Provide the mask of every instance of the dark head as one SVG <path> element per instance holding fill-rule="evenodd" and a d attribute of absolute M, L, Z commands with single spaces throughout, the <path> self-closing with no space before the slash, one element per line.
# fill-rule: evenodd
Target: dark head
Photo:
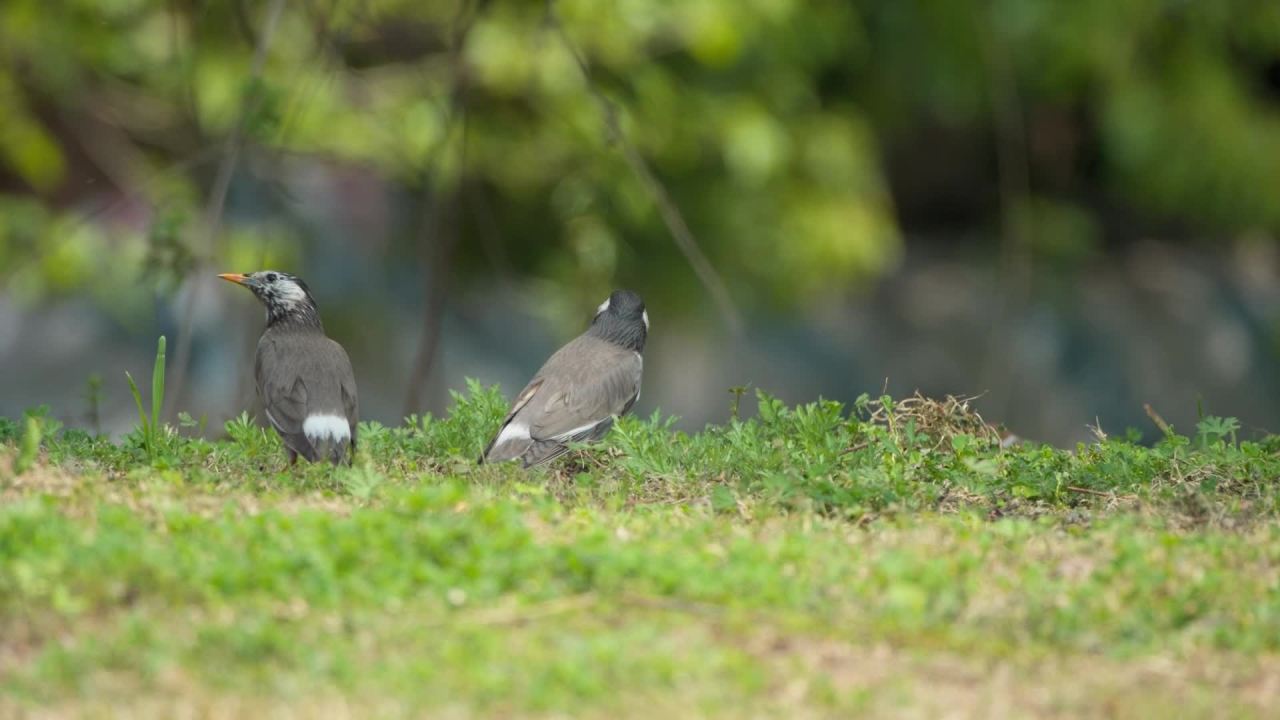
<path fill-rule="evenodd" d="M 277 271 L 264 270 L 245 275 L 232 273 L 220 274 L 220 278 L 243 285 L 252 291 L 266 308 L 268 327 L 282 323 L 307 327 L 322 328 L 316 304 L 304 282 L 294 275 Z"/>
<path fill-rule="evenodd" d="M 625 290 L 615 290 L 598 308 L 587 334 L 598 337 L 638 352 L 642 352 L 646 341 L 649 321 L 643 300 L 636 293 Z"/>

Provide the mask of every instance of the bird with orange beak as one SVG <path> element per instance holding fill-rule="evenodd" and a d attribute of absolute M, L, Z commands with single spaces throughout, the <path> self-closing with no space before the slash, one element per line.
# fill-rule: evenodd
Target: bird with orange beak
<path fill-rule="evenodd" d="M 300 455 L 308 460 L 350 464 L 355 453 L 358 417 L 357 391 L 352 366 L 344 347 L 325 335 L 316 304 L 306 284 L 299 278 L 287 273 L 266 270 L 247 274 L 221 273 L 220 278 L 247 287 L 266 307 L 266 328 L 258 343 L 255 366 L 256 385 L 268 420 L 284 442 L 292 465 Z"/>

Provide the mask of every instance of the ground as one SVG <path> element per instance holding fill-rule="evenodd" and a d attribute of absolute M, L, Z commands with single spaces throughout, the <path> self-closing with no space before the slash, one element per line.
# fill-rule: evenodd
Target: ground
<path fill-rule="evenodd" d="M 981 717 L 1275 717 L 1280 711 L 1280 460 L 1276 438 L 1238 439 L 1231 419 L 1205 418 L 1192 433 L 1153 424 L 1154 445 L 1131 433 L 1068 449 L 1005 442 L 961 401 L 865 399 L 852 408 L 825 401 L 791 409 L 761 393 L 754 418 L 683 435 L 658 416 L 622 421 L 603 444 L 583 449 L 545 470 L 473 463 L 504 411 L 500 393 L 473 385 L 445 418 L 410 418 L 400 428 L 362 425 L 355 467 L 289 466 L 274 436 L 242 417 L 209 442 L 189 418 L 177 429 L 145 427 L 118 443 L 59 428 L 44 413 L 0 424 L 0 716 L 260 717 Z"/>

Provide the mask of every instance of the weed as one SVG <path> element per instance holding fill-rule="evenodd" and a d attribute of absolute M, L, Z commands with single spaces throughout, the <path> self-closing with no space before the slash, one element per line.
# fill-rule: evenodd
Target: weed
<path fill-rule="evenodd" d="M 100 424 L 101 414 L 100 410 L 102 395 L 102 376 L 96 373 L 91 373 L 87 379 L 85 399 L 87 407 L 86 419 L 90 427 L 95 434 L 100 434 L 101 430 Z"/>
<path fill-rule="evenodd" d="M 19 451 L 14 464 L 14 470 L 16 474 L 21 474 L 27 471 L 36 461 L 42 437 L 42 429 L 39 417 L 29 413 L 25 419 L 25 428 L 20 441 Z"/>
<path fill-rule="evenodd" d="M 128 371 L 125 372 L 131 394 L 135 402 L 139 416 L 139 426 L 136 432 L 139 436 L 148 459 L 154 460 L 157 456 L 160 444 L 167 431 L 160 414 L 164 399 L 164 384 L 166 336 L 159 337 L 153 368 L 151 391 L 151 412 L 149 416 L 144 409 L 143 399 L 136 383 Z"/>

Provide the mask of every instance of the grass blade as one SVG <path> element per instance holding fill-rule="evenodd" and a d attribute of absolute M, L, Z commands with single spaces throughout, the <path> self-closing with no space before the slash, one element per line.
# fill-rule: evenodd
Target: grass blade
<path fill-rule="evenodd" d="M 125 374 L 129 385 L 131 394 L 135 401 L 139 416 L 140 426 L 145 436 L 147 435 L 148 423 L 148 419 L 144 409 L 142 399 L 137 385 L 129 372 L 125 370 Z"/>
<path fill-rule="evenodd" d="M 25 430 L 22 436 L 19 451 L 14 464 L 14 471 L 16 475 L 20 475 L 32 466 L 38 457 L 39 449 L 42 438 L 42 432 L 41 421 L 36 417 L 29 415 L 26 418 Z"/>
<path fill-rule="evenodd" d="M 164 397 L 164 378 L 166 359 L 165 355 L 166 349 L 166 337 L 162 335 L 159 339 L 153 372 L 152 385 L 152 401 L 151 432 L 157 436 L 161 429 L 161 414 Z"/>

